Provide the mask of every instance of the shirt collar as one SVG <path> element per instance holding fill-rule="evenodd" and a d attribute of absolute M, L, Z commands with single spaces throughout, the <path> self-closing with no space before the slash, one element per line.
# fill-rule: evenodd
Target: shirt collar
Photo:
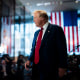
<path fill-rule="evenodd" d="M 43 30 L 46 30 L 49 24 L 49 22 L 46 22 L 43 27 Z"/>

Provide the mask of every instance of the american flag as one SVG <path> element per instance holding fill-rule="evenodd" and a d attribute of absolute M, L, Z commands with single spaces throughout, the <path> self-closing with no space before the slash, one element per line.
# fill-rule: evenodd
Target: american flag
<path fill-rule="evenodd" d="M 68 54 L 71 54 L 76 53 L 80 54 L 80 46 L 79 48 L 80 45 L 80 41 L 79 32 L 77 24 L 77 14 L 74 14 L 78 12 L 73 11 L 75 12 L 69 12 L 71 11 L 67 12 L 60 11 L 62 12 L 52 12 L 51 15 L 51 22 L 52 24 L 56 24 L 62 27 L 66 38 L 67 46 L 67 50 Z M 71 15 L 71 13 L 72 13 L 72 14 Z M 66 18 L 68 19 L 65 19 Z M 75 19 L 75 20 L 74 21 L 74 19 Z"/>
<path fill-rule="evenodd" d="M 1 36 L 1 44 L 5 46 L 4 51 L 4 52 L 8 54 L 9 53 L 11 53 L 11 27 L 12 21 L 11 23 L 12 19 L 11 17 L 2 17 L 2 23 Z"/>

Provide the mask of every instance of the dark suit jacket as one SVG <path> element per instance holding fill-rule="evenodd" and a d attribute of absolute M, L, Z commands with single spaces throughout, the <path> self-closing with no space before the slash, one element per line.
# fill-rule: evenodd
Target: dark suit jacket
<path fill-rule="evenodd" d="M 56 25 L 49 24 L 47 29 L 43 37 L 40 48 L 39 53 L 40 58 L 39 62 L 38 66 L 39 64 L 39 70 L 41 74 L 43 77 L 40 79 L 45 80 L 42 78 L 47 77 L 45 79 L 51 78 L 53 78 L 51 79 L 56 78 L 55 80 L 57 80 L 58 74 L 58 68 L 66 68 L 67 66 L 67 54 L 66 41 L 64 33 L 61 27 L 60 27 Z M 31 54 L 29 58 L 30 61 L 34 61 L 34 56 L 36 41 L 37 37 L 40 30 L 39 29 L 36 33 L 35 31 L 32 47 Z M 33 65 L 34 67 L 34 62 Z"/>

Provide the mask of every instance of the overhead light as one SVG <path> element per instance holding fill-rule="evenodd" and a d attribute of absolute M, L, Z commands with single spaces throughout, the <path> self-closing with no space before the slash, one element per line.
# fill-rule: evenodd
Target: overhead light
<path fill-rule="evenodd" d="M 44 5 L 42 4 L 44 3 L 38 3 L 35 5 L 40 6 Z"/>
<path fill-rule="evenodd" d="M 43 4 L 46 6 L 52 4 L 49 2 L 47 2 Z"/>
<path fill-rule="evenodd" d="M 80 1 L 76 0 L 75 3 L 78 3 Z"/>
<path fill-rule="evenodd" d="M 44 3 L 38 3 L 35 5 L 40 6 L 45 5 L 46 6 L 51 4 L 51 2 L 48 2 Z"/>

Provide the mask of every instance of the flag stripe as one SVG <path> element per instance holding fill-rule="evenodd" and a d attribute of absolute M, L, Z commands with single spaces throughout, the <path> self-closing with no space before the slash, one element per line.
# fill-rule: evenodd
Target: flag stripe
<path fill-rule="evenodd" d="M 57 16 L 55 12 L 55 24 L 57 24 Z"/>
<path fill-rule="evenodd" d="M 70 30 L 68 26 L 68 50 L 70 53 Z"/>
<path fill-rule="evenodd" d="M 59 13 L 57 11 L 56 15 L 57 19 L 56 18 L 57 23 L 55 24 L 59 25 Z"/>
<path fill-rule="evenodd" d="M 63 22 L 63 13 L 61 12 L 59 12 L 60 18 L 59 16 L 60 20 L 59 18 L 60 23 L 59 26 L 61 26 L 63 29 L 64 31 Z"/>
<path fill-rule="evenodd" d="M 77 37 L 77 45 L 79 45 L 79 41 L 78 34 L 78 27 L 76 27 L 76 31 Z M 77 50 L 79 53 L 79 48 Z"/>
<path fill-rule="evenodd" d="M 10 28 L 11 24 L 10 25 L 11 21 L 10 23 L 10 17 L 2 17 L 2 23 L 1 36 L 1 44 L 5 45 L 4 46 L 3 49 L 4 47 L 4 53 L 8 53 L 6 54 L 10 53 L 10 30 L 11 32 Z"/>
<path fill-rule="evenodd" d="M 74 37 L 74 44 L 75 52 L 77 52 L 77 50 L 75 46 L 77 46 L 77 37 L 76 30 L 76 26 L 74 26 L 74 34 L 75 32 Z M 75 34 L 76 34 L 76 35 L 75 36 Z"/>
<path fill-rule="evenodd" d="M 73 52 L 75 52 L 74 43 L 74 27 L 72 25 L 72 32 L 73 44 Z"/>
<path fill-rule="evenodd" d="M 52 13 L 51 11 L 51 22 L 53 25 Z"/>
<path fill-rule="evenodd" d="M 59 11 L 59 24 L 61 27 L 61 13 Z"/>
<path fill-rule="evenodd" d="M 72 34 L 73 36 L 72 31 L 72 26 L 69 26 L 70 30 L 70 42 L 69 40 L 70 44 L 70 51 L 68 52 L 73 52 L 73 41 Z M 68 39 L 68 38 L 67 37 L 67 39 Z"/>

